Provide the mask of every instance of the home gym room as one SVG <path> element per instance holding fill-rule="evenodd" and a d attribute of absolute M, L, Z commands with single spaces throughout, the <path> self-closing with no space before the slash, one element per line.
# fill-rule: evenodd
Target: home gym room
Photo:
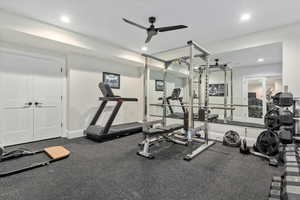
<path fill-rule="evenodd" d="M 299 2 L 295 0 L 286 1 L 272 0 L 181 1 L 177 0 L 154 1 L 54 0 L 50 1 L 26 0 L 2 0 L 0 7 L 0 200 L 48 200 L 52 199 L 65 200 L 119 200 L 178 200 L 300 200 L 300 130 L 299 126 L 300 112 L 300 81 L 299 77 L 300 27 Z"/>

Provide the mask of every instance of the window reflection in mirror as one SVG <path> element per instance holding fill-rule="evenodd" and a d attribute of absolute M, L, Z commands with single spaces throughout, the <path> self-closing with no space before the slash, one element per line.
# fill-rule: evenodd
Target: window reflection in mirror
<path fill-rule="evenodd" d="M 263 104 L 264 96 L 263 92 L 264 90 L 263 85 L 263 81 L 260 79 L 255 79 L 253 80 L 248 80 L 248 106 L 249 104 L 248 111 L 248 117 L 251 118 L 263 118 Z"/>

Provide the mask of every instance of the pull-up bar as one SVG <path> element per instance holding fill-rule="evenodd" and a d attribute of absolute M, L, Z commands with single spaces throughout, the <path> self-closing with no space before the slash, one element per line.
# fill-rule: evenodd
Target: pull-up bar
<path fill-rule="evenodd" d="M 160 62 L 165 63 L 169 61 L 165 60 L 164 60 L 155 56 L 147 54 L 142 54 L 142 56 L 153 59 Z"/>
<path fill-rule="evenodd" d="M 190 45 L 192 44 L 197 50 L 203 53 L 203 57 L 204 55 L 205 57 L 211 55 L 211 53 L 207 50 L 202 47 L 195 42 L 191 40 L 192 41 L 188 41 L 187 44 Z"/>

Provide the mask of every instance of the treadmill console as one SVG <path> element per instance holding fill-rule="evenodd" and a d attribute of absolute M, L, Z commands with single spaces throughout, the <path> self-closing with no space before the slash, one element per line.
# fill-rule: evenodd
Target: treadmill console
<path fill-rule="evenodd" d="M 179 88 L 174 88 L 171 96 L 173 99 L 179 98 L 180 97 L 181 89 Z"/>
<path fill-rule="evenodd" d="M 115 97 L 115 96 L 111 88 L 108 84 L 101 82 L 99 84 L 99 88 L 101 91 L 104 97 Z"/>

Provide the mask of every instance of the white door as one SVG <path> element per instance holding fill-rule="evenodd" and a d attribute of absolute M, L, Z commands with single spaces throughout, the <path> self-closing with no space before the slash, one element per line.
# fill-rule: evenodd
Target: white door
<path fill-rule="evenodd" d="M 42 66 L 37 66 L 35 70 L 34 70 L 32 82 L 33 88 L 34 119 L 34 139 L 37 140 L 47 139 L 49 138 L 58 137 L 62 135 L 62 116 L 61 112 L 62 108 L 61 106 L 62 98 L 62 92 L 61 77 L 62 73 L 61 68 L 56 62 L 50 61 L 44 61 Z"/>
<path fill-rule="evenodd" d="M 56 62 L 46 60 L 12 53 L 2 52 L 1 50 L 0 55 L 0 115 L 1 119 L 0 128 L 0 141 L 5 145 L 10 145 L 28 142 L 61 136 L 61 74 L 59 66 Z M 35 105 L 35 102 L 44 103 Z M 55 102 L 54 98 L 58 99 Z"/>
<path fill-rule="evenodd" d="M 0 99 L 1 105 L 1 133 L 2 138 L 0 138 L 5 145 L 9 145 L 17 143 L 22 143 L 31 141 L 33 136 L 33 108 L 30 104 L 32 95 L 31 79 L 31 75 L 27 72 L 26 67 L 30 70 L 30 66 L 26 60 L 21 57 L 17 59 L 14 55 L 10 54 L 0 53 L 0 61 L 1 71 L 0 75 L 1 91 Z M 20 68 L 19 65 L 23 65 L 25 67 Z"/>

